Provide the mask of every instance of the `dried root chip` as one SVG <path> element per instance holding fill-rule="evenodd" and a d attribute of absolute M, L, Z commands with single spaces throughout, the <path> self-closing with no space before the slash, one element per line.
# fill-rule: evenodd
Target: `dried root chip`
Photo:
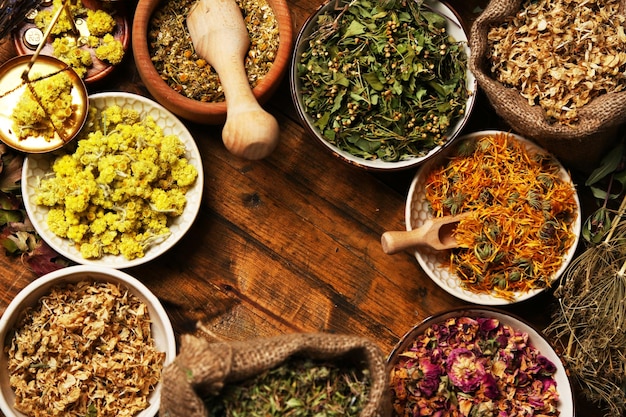
<path fill-rule="evenodd" d="M 578 120 L 578 110 L 593 99 L 603 94 L 623 91 L 626 84 L 626 34 L 623 26 L 626 19 L 623 14 L 618 0 L 525 0 L 520 11 L 489 31 L 488 38 L 488 58 L 491 64 L 491 71 L 500 83 L 518 90 L 531 106 L 538 105 L 542 107 L 549 120 L 575 126 Z"/>
<path fill-rule="evenodd" d="M 151 334 L 150 319 L 146 305 L 119 285 L 101 282 L 83 282 L 54 287 L 49 294 L 41 298 L 37 306 L 27 311 L 23 320 L 16 325 L 14 337 L 6 348 L 9 358 L 10 383 L 16 395 L 15 408 L 28 416 L 39 417 L 62 416 L 73 417 L 96 416 L 100 417 L 131 416 L 148 407 L 148 396 L 160 379 L 165 353 L 157 351 Z"/>

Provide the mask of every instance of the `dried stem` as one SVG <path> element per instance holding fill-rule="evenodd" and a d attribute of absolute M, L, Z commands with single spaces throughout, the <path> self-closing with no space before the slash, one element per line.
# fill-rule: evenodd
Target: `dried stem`
<path fill-rule="evenodd" d="M 626 195 L 622 200 L 622 201 L 613 222 L 612 223 L 611 228 L 607 234 L 607 235 L 604 240 L 605 243 L 610 241 L 613 235 L 619 224 L 620 224 L 625 211 L 626 211 Z"/>

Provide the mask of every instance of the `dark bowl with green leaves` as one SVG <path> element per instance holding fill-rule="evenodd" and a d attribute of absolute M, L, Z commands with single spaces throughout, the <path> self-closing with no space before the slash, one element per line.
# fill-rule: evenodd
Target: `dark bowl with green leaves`
<path fill-rule="evenodd" d="M 454 141 L 465 125 L 473 108 L 477 83 L 468 68 L 469 51 L 466 33 L 456 12 L 443 2 L 429 0 L 388 0 L 381 2 L 366 0 L 329 0 L 308 18 L 297 36 L 290 73 L 290 86 L 294 103 L 303 125 L 309 134 L 342 161 L 357 167 L 374 171 L 404 170 L 414 167 L 426 161 Z"/>

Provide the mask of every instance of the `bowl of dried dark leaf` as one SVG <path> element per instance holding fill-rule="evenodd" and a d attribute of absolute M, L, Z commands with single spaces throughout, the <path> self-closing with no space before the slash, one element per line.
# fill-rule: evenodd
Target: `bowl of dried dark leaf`
<path fill-rule="evenodd" d="M 292 97 L 302 123 L 309 134 L 339 159 L 354 166 L 371 170 L 395 170 L 411 168 L 426 161 L 451 143 L 463 128 L 473 108 L 476 83 L 467 65 L 469 53 L 466 34 L 455 11 L 442 2 L 396 0 L 376 3 L 364 0 L 350 2 L 333 0 L 323 4 L 305 23 L 296 40 L 290 75 Z"/>
<path fill-rule="evenodd" d="M 217 72 L 195 51 L 185 20 L 196 0 L 175 1 L 171 0 L 139 0 L 133 22 L 132 45 L 138 72 L 150 94 L 162 105 L 177 115 L 190 121 L 206 124 L 220 124 L 226 121 L 227 107 Z M 293 25 L 289 9 L 285 0 L 237 0 L 250 36 L 250 47 L 244 63 L 252 91 L 259 104 L 263 105 L 274 93 L 278 87 L 286 71 L 293 45 Z"/>
<path fill-rule="evenodd" d="M 42 276 L 25 287 L 10 303 L 0 319 L 0 410 L 8 417 L 71 415 L 111 417 L 121 415 L 121 411 L 136 417 L 152 417 L 157 413 L 160 403 L 162 369 L 173 360 L 176 354 L 176 344 L 173 329 L 166 312 L 155 295 L 137 279 L 121 271 L 104 267 L 80 265 L 64 268 Z"/>

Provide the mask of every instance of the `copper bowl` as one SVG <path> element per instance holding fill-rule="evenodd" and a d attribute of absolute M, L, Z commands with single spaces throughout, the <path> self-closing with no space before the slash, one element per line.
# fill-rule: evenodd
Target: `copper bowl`
<path fill-rule="evenodd" d="M 113 3 L 116 6 L 108 5 L 108 1 L 94 0 L 82 0 L 82 4 L 89 10 L 96 10 L 103 9 L 113 16 L 116 22 L 115 30 L 111 33 L 116 39 L 121 42 L 126 56 L 130 43 L 130 26 L 128 12 L 125 8 Z M 39 37 L 44 35 L 31 20 L 27 19 L 13 32 L 13 40 L 16 51 L 19 55 L 32 55 L 40 42 L 41 41 Z M 88 67 L 83 79 L 84 83 L 88 85 L 98 83 L 114 72 L 119 65 L 114 65 L 101 60 L 95 56 L 95 49 L 87 45 L 83 45 L 81 49 L 89 51 L 93 60 L 93 64 Z M 55 56 L 52 44 L 54 38 L 50 37 L 41 51 L 41 55 Z M 37 9 L 41 11 L 45 10 L 52 11 L 54 6 L 45 2 Z M 34 30 L 36 34 L 34 44 L 29 43 L 29 30 Z M 74 22 L 78 25 L 78 17 L 76 17 Z"/>
<path fill-rule="evenodd" d="M 203 102 L 191 99 L 175 91 L 164 81 L 152 63 L 148 40 L 148 33 L 151 16 L 162 0 L 139 0 L 135 13 L 132 30 L 132 46 L 138 72 L 143 82 L 150 93 L 159 103 L 178 116 L 191 121 L 204 124 L 220 124 L 225 122 L 227 106 L 225 101 L 217 102 Z M 273 64 L 268 72 L 253 89 L 253 93 L 259 103 L 263 104 L 271 97 L 278 87 L 289 64 L 293 43 L 293 25 L 289 9 L 285 0 L 267 0 L 273 10 L 277 21 L 279 32 L 279 47 Z"/>

